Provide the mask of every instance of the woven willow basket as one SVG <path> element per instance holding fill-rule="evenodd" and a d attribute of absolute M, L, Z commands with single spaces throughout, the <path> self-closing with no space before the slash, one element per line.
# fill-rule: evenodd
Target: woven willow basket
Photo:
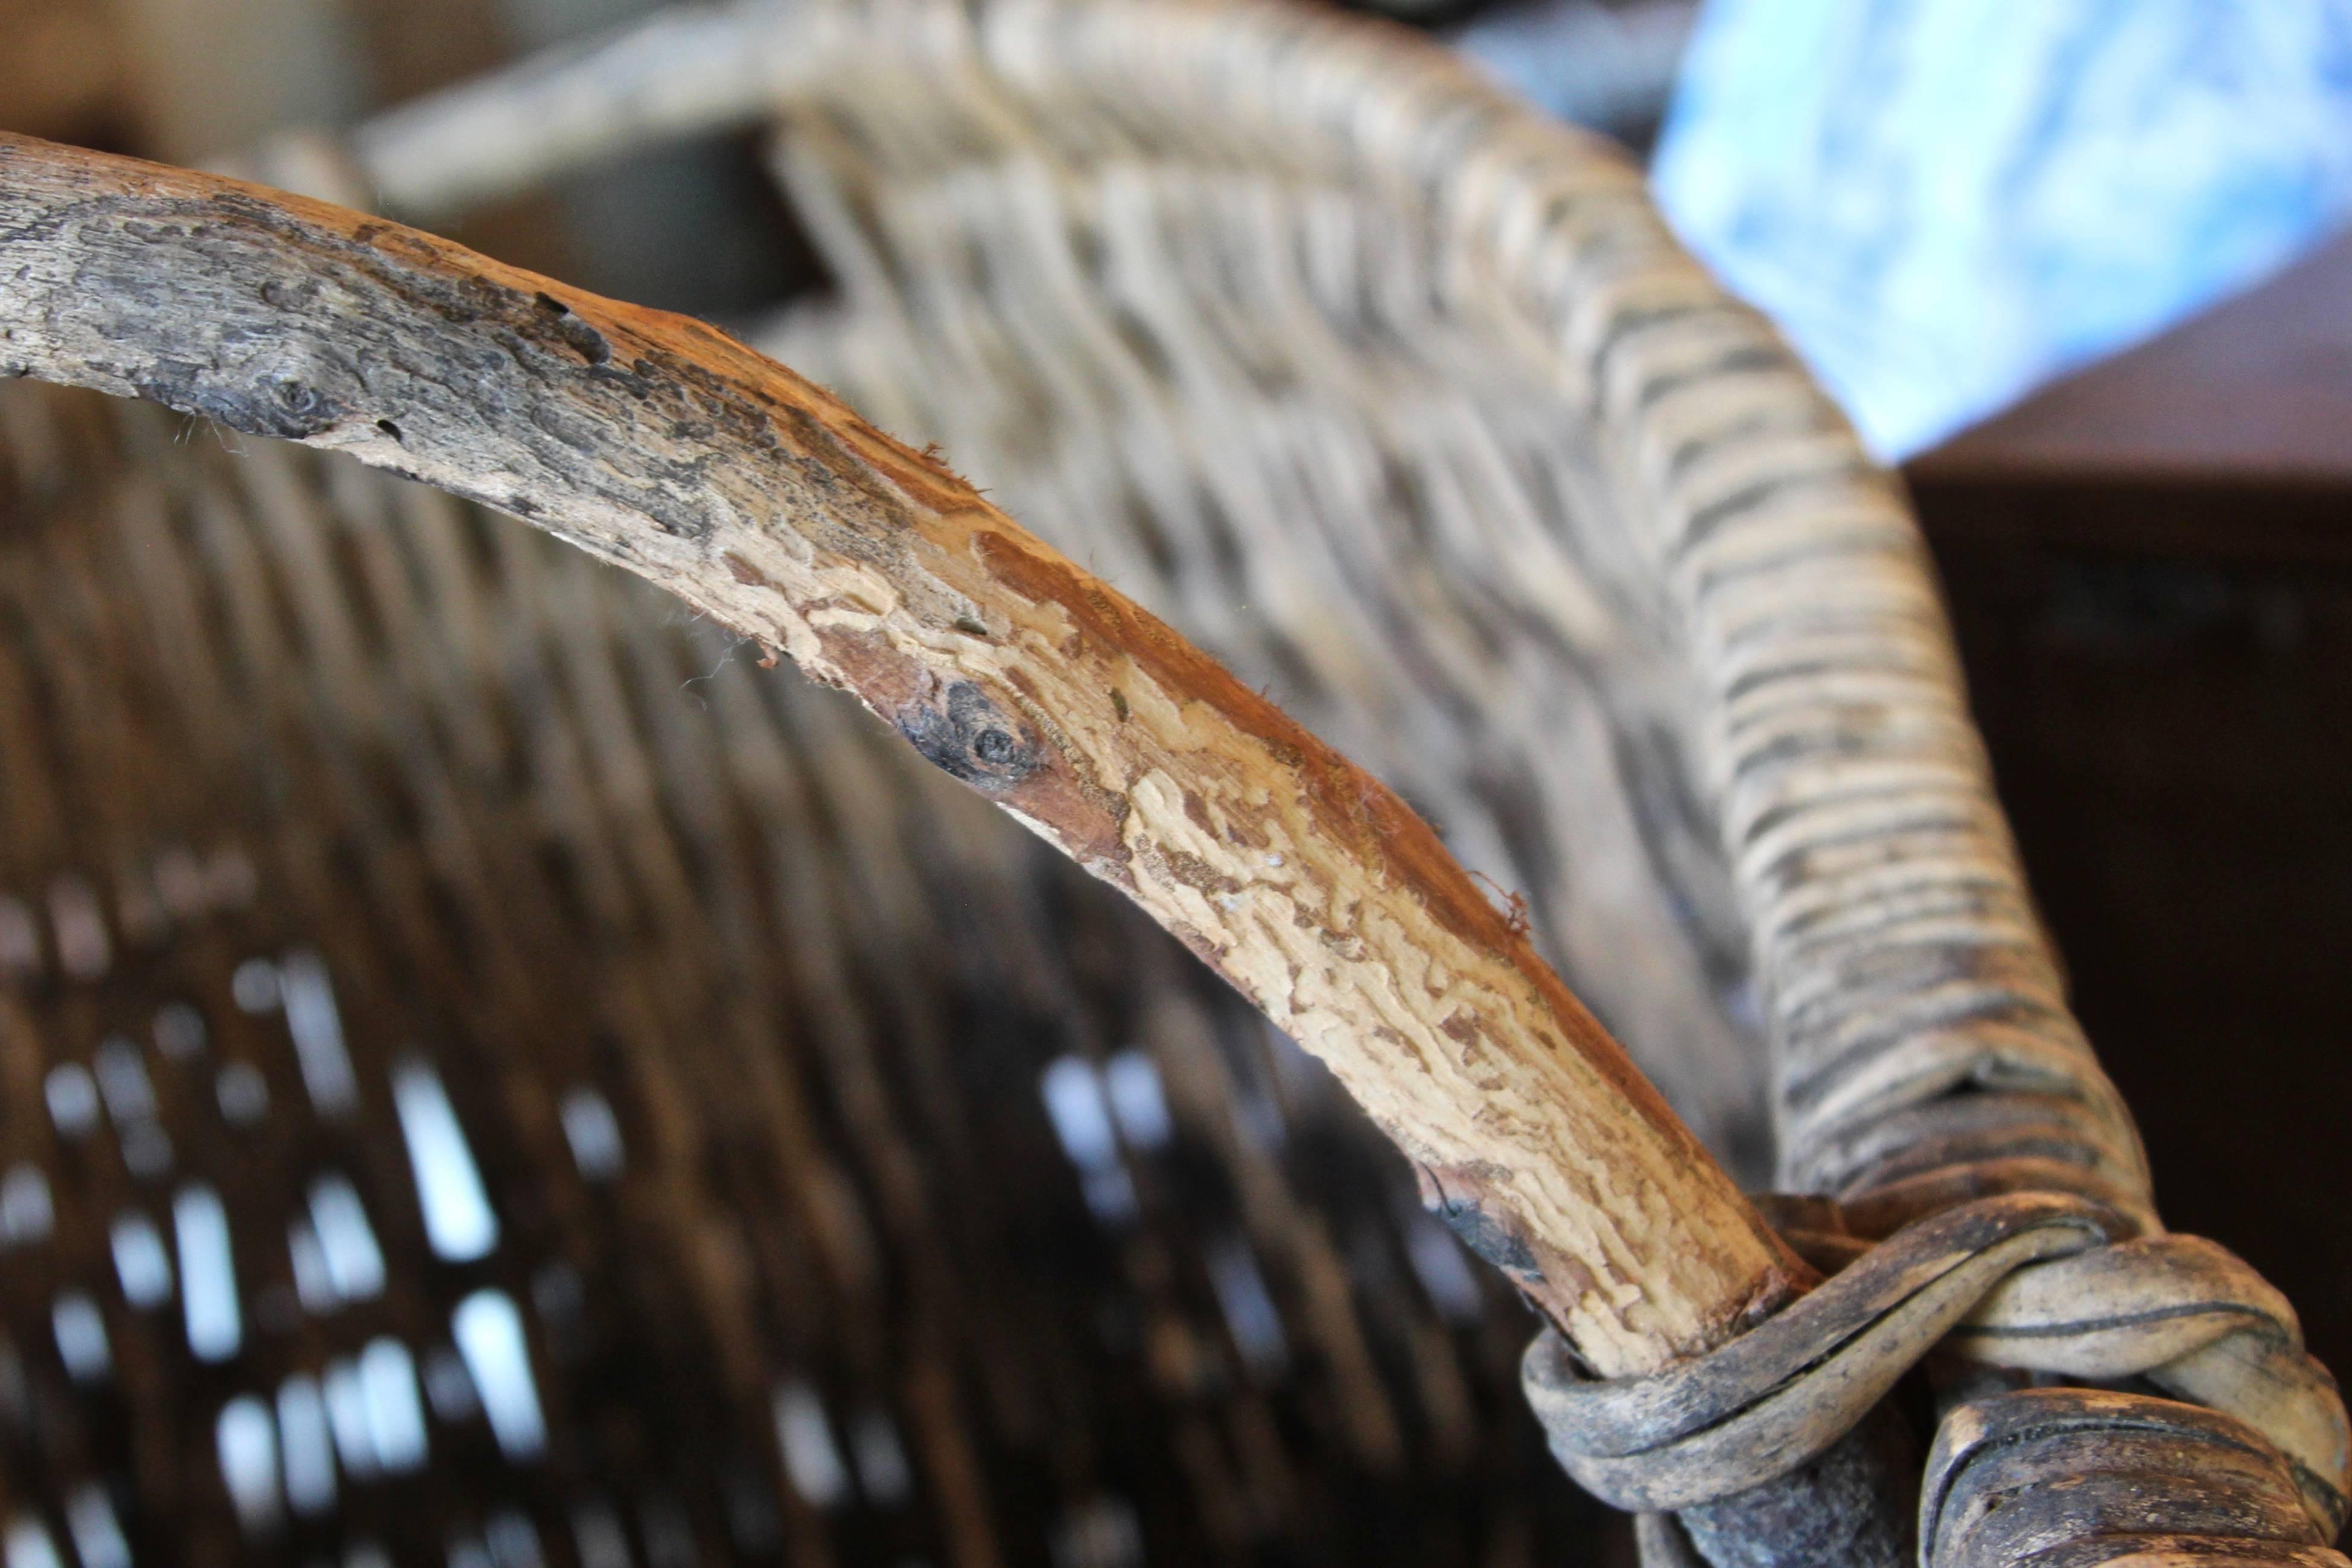
<path fill-rule="evenodd" d="M 636 1563 L 1524 1563 L 1574 1560 L 1587 1528 L 1518 1403 L 1516 1359 L 1533 1321 L 1420 1206 L 1414 1175 L 1329 1079 L 1153 925 L 855 711 L 623 574 L 483 509 L 325 457 L 85 394 L 0 388 L 0 1237 L 8 1568 L 182 1562 Z M 1170 620 L 1398 788 L 1507 903 L 1720 1157 L 1749 1183 L 1836 1194 L 1877 1234 L 1967 1194 L 2032 1187 L 2147 1213 L 2137 1141 L 2074 1026 L 1991 795 L 1921 549 L 1899 498 L 1775 338 L 1674 248 L 1619 156 L 1492 100 L 1433 50 L 1330 17 L 1263 6 L 921 0 L 865 8 L 681 13 L 635 35 L 262 160 L 268 179 L 426 221 L 649 138 L 764 120 L 778 175 L 838 284 L 759 342 L 900 437 L 936 441 L 1004 509 Z"/>

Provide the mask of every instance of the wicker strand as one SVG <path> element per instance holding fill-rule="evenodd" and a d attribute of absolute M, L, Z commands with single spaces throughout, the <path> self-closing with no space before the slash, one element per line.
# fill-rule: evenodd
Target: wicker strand
<path fill-rule="evenodd" d="M 1984 1366 L 2105 1382 L 2142 1378 L 2217 1414 L 2186 1413 L 2177 1402 L 2116 1394 L 2070 1408 L 2075 1434 L 2169 1425 L 2207 1436 L 2223 1431 L 2238 1449 L 2288 1478 L 2301 1501 L 2296 1517 L 2242 1532 L 2306 1549 L 2326 1548 L 2344 1526 L 2352 1472 L 2352 1438 L 2331 1377 L 2304 1352 L 2293 1310 L 2243 1262 L 2196 1237 L 2131 1236 L 2130 1221 L 2078 1199 L 2021 1193 L 1949 1207 L 1864 1249 L 1816 1205 L 1799 1237 L 1811 1250 L 1843 1242 L 1857 1256 L 1825 1286 L 1719 1352 L 1651 1378 L 1617 1383 L 1581 1382 L 1563 1342 L 1549 1334 L 1531 1346 L 1525 1372 L 1530 1397 L 1564 1465 L 1590 1489 L 1625 1510 L 1663 1512 L 1719 1502 L 1817 1460 L 1930 1351 L 1939 1348 Z M 2010 1562 L 1984 1539 L 1956 1544 L 1969 1532 L 1939 1513 L 1935 1493 L 2011 1415 L 2007 1395 L 1962 1404 L 1943 1417 L 1921 1530 L 1926 1561 L 1974 1566 Z M 2033 1527 L 2056 1542 L 2113 1533 L 2105 1500 L 2071 1493 L 2053 1460 L 2063 1445 L 2007 1468 L 2041 1489 Z M 2196 1533 L 2236 1482 L 2203 1477 L 2193 1461 L 2176 1474 L 2166 1495 L 2143 1499 L 2147 1530 Z"/>

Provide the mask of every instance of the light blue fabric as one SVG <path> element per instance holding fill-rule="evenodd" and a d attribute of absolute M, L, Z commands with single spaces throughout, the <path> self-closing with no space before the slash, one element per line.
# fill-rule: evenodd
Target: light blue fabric
<path fill-rule="evenodd" d="M 1883 457 L 1905 457 L 2006 405 L 2036 384 L 2139 340 L 2274 270 L 2352 218 L 2352 0 L 1707 0 L 1654 163 L 1655 189 L 1671 223 L 1728 285 L 1776 319 Z"/>

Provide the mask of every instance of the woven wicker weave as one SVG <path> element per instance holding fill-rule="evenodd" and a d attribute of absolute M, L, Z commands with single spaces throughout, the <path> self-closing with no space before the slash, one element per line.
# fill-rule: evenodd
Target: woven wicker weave
<path fill-rule="evenodd" d="M 0 392 L 1 1068 L 10 1568 L 69 1541 L 85 1568 L 131 1561 L 689 1562 L 1516 1562 L 1566 1550 L 1569 1514 L 1511 1388 L 1528 1321 L 1415 1205 L 1412 1176 L 1329 1082 L 1148 923 L 854 715 L 633 584 L 511 523 L 347 464 L 69 394 Z M 1197 638 L 1401 789 L 1532 921 L 1552 958 L 1734 1168 L 1843 1199 L 1880 1234 L 1967 1191 L 2053 1188 L 2147 1212 L 2137 1141 L 2074 1026 L 1991 798 L 1921 552 L 1900 502 L 1772 335 L 1675 251 L 1614 154 L 1516 120 L 1431 51 L 1279 7 L 911 3 L 860 9 L 683 14 L 626 42 L 369 126 L 307 183 L 429 216 L 650 134 L 771 117 L 776 169 L 839 284 L 761 342 L 899 434 L 938 440 L 1012 512 Z"/>
<path fill-rule="evenodd" d="M 826 694 L 757 667 L 648 590 L 526 530 L 334 459 L 216 436 L 155 411 L 25 385 L 5 390 L 5 1428 L 12 1502 L 101 1568 L 109 1506 L 137 1562 L 394 1558 L 517 1563 L 527 1533 L 554 1561 L 1034 1562 L 1094 1564 L 1214 1557 L 1282 1543 L 1348 1561 L 1482 1562 L 1582 1527 L 1515 1393 L 1526 1320 L 1416 1205 L 1410 1173 L 1323 1074 L 1143 920 Z M 524 1314 L 545 1440 L 481 1416 L 452 1319 L 490 1289 Z M 445 1087 L 496 1222 L 495 1245 L 458 1179 L 433 1236 L 394 1094 L 429 1103 L 428 1071 Z M 283 1422 L 286 1500 L 236 1513 L 218 1445 L 272 1409 Z M 206 1194 L 228 1221 L 234 1284 L 205 1278 Z M 296 1455 L 325 1401 L 341 1464 Z"/>

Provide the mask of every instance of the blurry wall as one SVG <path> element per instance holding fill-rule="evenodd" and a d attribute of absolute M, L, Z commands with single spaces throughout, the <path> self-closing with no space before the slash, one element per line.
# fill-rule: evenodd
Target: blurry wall
<path fill-rule="evenodd" d="M 292 126 L 342 125 L 562 42 L 626 24 L 666 0 L 0 0 L 0 128 L 181 163 L 199 163 Z M 654 150 L 561 183 L 543 194 L 469 216 L 455 237 L 501 258 L 618 297 L 726 321 L 752 314 L 814 279 L 814 262 L 758 165 L 756 146 L 749 142 Z"/>
<path fill-rule="evenodd" d="M 70 135 L 104 119 L 120 96 L 120 63 L 109 19 L 95 7 L 70 0 L 0 0 L 0 35 L 10 46 L 0 51 L 0 128 L 49 136 Z"/>
<path fill-rule="evenodd" d="M 404 81 L 384 79 L 415 64 L 419 45 L 432 39 L 431 54 L 468 35 L 487 42 L 487 0 L 0 0 L 0 127 L 179 162 L 191 162 L 289 123 L 341 121 L 404 88 L 432 84 L 434 60 Z M 492 49 L 478 47 L 436 76 L 442 80 L 495 58 Z"/>

